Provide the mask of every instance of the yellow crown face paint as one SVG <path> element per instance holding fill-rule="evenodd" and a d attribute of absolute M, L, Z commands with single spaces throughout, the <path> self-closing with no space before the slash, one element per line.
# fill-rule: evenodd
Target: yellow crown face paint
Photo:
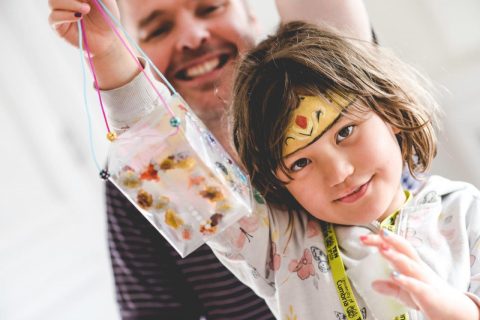
<path fill-rule="evenodd" d="M 294 112 L 287 128 L 287 132 L 284 140 L 283 151 L 283 156 L 285 157 L 308 145 L 314 141 L 326 131 L 339 117 L 344 109 L 349 106 L 352 101 L 349 96 L 345 97 L 327 90 L 326 95 L 318 96 L 300 96 L 300 103 Z"/>

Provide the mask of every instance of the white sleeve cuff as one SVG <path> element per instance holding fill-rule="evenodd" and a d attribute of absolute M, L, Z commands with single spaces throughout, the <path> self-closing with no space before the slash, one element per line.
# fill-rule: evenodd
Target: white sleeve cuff
<path fill-rule="evenodd" d="M 143 58 L 138 58 L 142 65 L 148 65 L 145 69 L 145 74 L 141 72 L 130 82 L 120 87 L 111 90 L 101 91 L 102 97 L 105 104 L 105 110 L 111 126 L 114 131 L 120 133 L 135 123 L 140 119 L 151 112 L 157 107 L 163 104 L 157 93 L 147 79 L 145 75 L 146 74 L 162 97 L 167 101 L 171 95 L 170 92 L 165 85 L 154 77 L 150 67 Z"/>

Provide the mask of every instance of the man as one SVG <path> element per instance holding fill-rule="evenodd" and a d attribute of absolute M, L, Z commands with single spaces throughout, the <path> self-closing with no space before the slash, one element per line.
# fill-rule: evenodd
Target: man
<path fill-rule="evenodd" d="M 183 260 L 176 252 L 111 183 L 107 183 L 107 210 L 109 245 L 116 286 L 117 298 L 123 319 L 240 319 L 274 319 L 265 303 L 224 268 L 205 244 Z M 143 49 L 229 152 L 233 154 L 225 121 L 225 108 L 229 98 L 233 67 L 241 53 L 254 45 L 258 29 L 257 20 L 245 0 L 113 0 L 103 1 L 117 17 L 122 13 L 122 21 L 131 35 L 136 38 Z M 77 45 L 76 21 L 83 16 L 100 88 L 108 105 L 116 108 L 110 124 L 118 130 L 124 129 L 132 120 L 141 116 L 136 109 L 137 102 L 155 98 L 151 92 L 137 92 L 145 78 L 138 76 L 138 67 L 109 29 L 92 3 L 78 0 L 49 0 L 51 9 L 50 23 L 62 37 L 73 45 Z M 357 0 L 277 0 L 277 6 L 283 22 L 296 19 L 330 23 L 356 37 L 371 41 L 370 27 L 363 3 Z"/>

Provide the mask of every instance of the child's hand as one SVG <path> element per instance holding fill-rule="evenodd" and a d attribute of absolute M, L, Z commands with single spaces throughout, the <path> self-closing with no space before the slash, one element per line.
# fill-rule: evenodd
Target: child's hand
<path fill-rule="evenodd" d="M 110 53 L 116 40 L 116 36 L 104 20 L 97 8 L 92 1 L 82 0 L 49 0 L 49 4 L 51 11 L 49 17 L 49 22 L 52 27 L 57 33 L 61 37 L 74 46 L 78 46 L 78 34 L 77 21 L 83 17 L 88 37 L 88 44 L 93 56 L 100 55 L 105 55 Z M 118 7 L 115 0 L 104 0 L 103 2 L 118 20 L 119 14 Z"/>
<path fill-rule="evenodd" d="M 394 297 L 409 307 L 415 309 L 419 310 L 425 314 L 427 318 L 436 320 L 449 319 L 449 320 L 456 319 L 463 320 L 472 319 L 479 320 L 479 311 L 475 303 L 463 293 L 453 288 L 446 282 L 437 276 L 435 272 L 427 265 L 422 261 L 413 247 L 406 239 L 385 230 L 378 235 L 361 236 L 361 240 L 365 245 L 377 247 L 381 253 L 390 263 L 395 270 L 389 280 L 378 280 L 373 282 L 372 285 L 375 290 L 383 294 Z"/>

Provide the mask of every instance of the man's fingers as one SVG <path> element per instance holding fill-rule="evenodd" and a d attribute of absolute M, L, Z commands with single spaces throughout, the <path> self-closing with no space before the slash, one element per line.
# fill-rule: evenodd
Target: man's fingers
<path fill-rule="evenodd" d="M 55 30 L 60 37 L 66 37 L 67 34 L 69 34 L 72 28 L 77 28 L 75 24 L 80 18 L 81 20 L 81 15 L 77 17 L 74 12 L 57 11 L 53 11 L 49 17 L 49 23 L 51 27 Z"/>
<path fill-rule="evenodd" d="M 63 11 L 79 12 L 83 14 L 87 14 L 90 10 L 90 5 L 87 3 L 83 1 L 75 0 L 49 0 L 49 5 L 52 11 L 58 10 Z"/>
<path fill-rule="evenodd" d="M 77 14 L 77 12 L 73 11 L 57 10 L 53 10 L 55 11 L 52 11 L 49 17 L 49 24 L 53 27 L 58 28 L 58 26 L 63 24 L 74 23 L 80 19 L 82 15 Z"/>

